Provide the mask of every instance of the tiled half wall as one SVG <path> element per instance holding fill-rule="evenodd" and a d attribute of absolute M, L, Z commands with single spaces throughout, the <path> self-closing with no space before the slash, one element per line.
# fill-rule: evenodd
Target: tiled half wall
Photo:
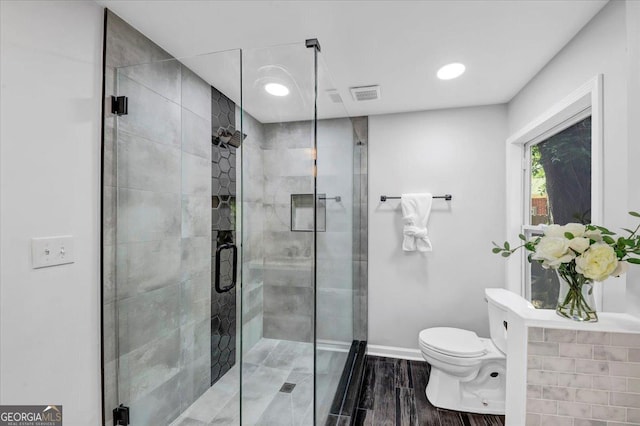
<path fill-rule="evenodd" d="M 538 328 L 529 328 L 528 335 L 527 379 L 527 426 L 615 426 L 640 424 L 640 334 L 616 333 Z"/>

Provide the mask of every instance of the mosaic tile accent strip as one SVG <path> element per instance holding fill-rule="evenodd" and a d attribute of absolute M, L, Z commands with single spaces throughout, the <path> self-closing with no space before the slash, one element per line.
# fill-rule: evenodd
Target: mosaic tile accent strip
<path fill-rule="evenodd" d="M 220 144 L 211 143 L 211 184 L 212 252 L 211 265 L 212 269 L 211 292 L 211 384 L 214 384 L 234 366 L 236 357 L 236 288 L 224 293 L 218 293 L 215 288 L 216 260 L 216 250 L 219 245 L 236 241 L 235 228 L 236 161 L 236 148 Z M 235 103 L 211 86 L 211 110 L 212 136 L 221 127 L 233 132 L 235 120 Z M 231 250 L 225 249 L 220 252 L 220 285 L 224 288 L 232 284 L 233 257 Z"/>

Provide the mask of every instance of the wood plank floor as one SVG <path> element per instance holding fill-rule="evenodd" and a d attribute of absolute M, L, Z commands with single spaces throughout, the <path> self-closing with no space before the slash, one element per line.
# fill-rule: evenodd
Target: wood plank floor
<path fill-rule="evenodd" d="M 426 398 L 425 391 L 429 376 L 430 366 L 424 362 L 367 356 L 363 382 L 358 407 L 355 425 L 360 426 L 498 426 L 504 425 L 504 416 L 482 415 L 445 410 L 434 407 Z"/>

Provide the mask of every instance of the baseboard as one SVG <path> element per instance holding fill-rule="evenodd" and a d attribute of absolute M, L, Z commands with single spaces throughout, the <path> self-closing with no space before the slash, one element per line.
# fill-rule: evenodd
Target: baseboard
<path fill-rule="evenodd" d="M 375 345 L 367 344 L 367 355 L 412 360 L 420 361 L 424 361 L 421 351 L 419 349 L 415 349 L 396 347 L 379 345 Z"/>

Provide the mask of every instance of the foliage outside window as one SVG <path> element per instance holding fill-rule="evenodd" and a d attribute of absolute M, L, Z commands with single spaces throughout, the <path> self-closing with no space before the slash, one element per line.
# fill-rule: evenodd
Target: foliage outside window
<path fill-rule="evenodd" d="M 530 169 L 529 176 L 529 186 L 530 206 L 529 222 L 523 232 L 527 237 L 542 233 L 542 229 L 535 226 L 553 224 L 564 225 L 571 222 L 586 224 L 591 223 L 591 117 L 589 116 L 540 142 L 529 146 Z M 543 269 L 539 263 L 527 264 L 531 301 L 536 308 L 552 309 L 556 307 L 559 288 L 558 278 L 554 271 Z"/>

